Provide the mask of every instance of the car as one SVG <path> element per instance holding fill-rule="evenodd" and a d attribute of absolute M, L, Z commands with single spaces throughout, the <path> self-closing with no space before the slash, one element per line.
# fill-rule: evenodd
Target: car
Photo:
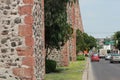
<path fill-rule="evenodd" d="M 100 59 L 98 54 L 92 54 L 91 56 L 91 60 L 92 62 L 95 61 L 99 62 Z"/>
<path fill-rule="evenodd" d="M 116 53 L 112 53 L 114 54 L 111 54 L 110 63 L 116 62 L 120 62 L 120 54 Z"/>
<path fill-rule="evenodd" d="M 105 60 L 110 60 L 111 58 L 111 54 L 107 54 L 105 57 Z"/>

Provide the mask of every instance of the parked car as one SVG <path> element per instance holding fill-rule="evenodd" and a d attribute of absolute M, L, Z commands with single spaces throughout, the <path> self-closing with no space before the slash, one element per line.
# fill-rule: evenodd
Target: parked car
<path fill-rule="evenodd" d="M 110 63 L 116 62 L 120 62 L 120 54 L 116 53 L 112 54 L 111 53 Z"/>
<path fill-rule="evenodd" d="M 99 62 L 100 59 L 98 54 L 92 54 L 91 56 L 91 60 L 92 62 L 95 61 Z"/>
<path fill-rule="evenodd" d="M 111 54 L 107 54 L 105 57 L 105 60 L 110 60 L 111 58 Z"/>

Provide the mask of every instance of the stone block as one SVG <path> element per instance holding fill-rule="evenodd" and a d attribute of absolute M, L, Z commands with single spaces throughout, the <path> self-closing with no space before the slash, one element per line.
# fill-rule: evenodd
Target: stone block
<path fill-rule="evenodd" d="M 29 16 L 32 12 L 32 6 L 30 5 L 26 5 L 24 6 L 20 6 L 19 9 L 19 14 L 22 15 L 28 14 Z"/>
<path fill-rule="evenodd" d="M 31 67 L 35 65 L 35 63 L 33 62 L 35 62 L 33 57 L 31 56 L 27 56 L 29 57 L 24 57 L 22 61 L 22 65 L 25 65 Z"/>
<path fill-rule="evenodd" d="M 32 15 L 28 15 L 26 16 L 25 16 L 24 20 L 25 24 L 32 25 L 34 20 Z"/>
<path fill-rule="evenodd" d="M 34 0 L 24 0 L 22 1 L 26 4 L 33 4 L 34 2 Z"/>
<path fill-rule="evenodd" d="M 25 42 L 26 46 L 30 46 L 29 47 L 34 45 L 34 41 L 32 37 L 33 36 L 26 36 L 25 38 Z"/>
<path fill-rule="evenodd" d="M 20 25 L 19 28 L 19 35 L 22 36 L 29 36 L 33 35 L 32 30 L 32 26 L 30 25 Z"/>
<path fill-rule="evenodd" d="M 32 56 L 33 54 L 33 48 L 31 47 L 22 48 L 24 47 L 19 47 L 17 48 L 16 49 L 19 56 Z"/>
<path fill-rule="evenodd" d="M 13 70 L 13 74 L 20 77 L 22 80 L 27 79 L 32 79 L 33 73 L 33 69 L 29 68 L 14 68 Z"/>

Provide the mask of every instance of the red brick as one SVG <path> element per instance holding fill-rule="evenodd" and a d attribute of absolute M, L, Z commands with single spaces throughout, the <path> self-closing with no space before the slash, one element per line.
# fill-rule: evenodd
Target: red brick
<path fill-rule="evenodd" d="M 28 14 L 28 15 L 32 14 L 32 6 L 30 5 L 26 5 L 18 8 L 19 10 L 19 14 L 22 15 Z"/>
<path fill-rule="evenodd" d="M 13 68 L 13 73 L 16 77 L 17 76 L 21 78 L 25 78 L 32 79 L 33 73 L 33 69 L 29 68 Z"/>
<path fill-rule="evenodd" d="M 28 15 L 27 17 L 26 15 L 24 21 L 25 23 L 26 24 L 32 25 L 33 24 L 33 20 L 34 20 L 32 16 L 33 15 Z"/>
<path fill-rule="evenodd" d="M 34 45 L 34 41 L 32 37 L 33 36 L 26 36 L 25 38 L 25 42 L 26 46 L 32 47 Z"/>
<path fill-rule="evenodd" d="M 29 57 L 25 57 L 22 62 L 23 65 L 26 65 L 31 67 L 34 66 L 34 58 L 30 56 Z"/>
<path fill-rule="evenodd" d="M 67 42 L 63 47 L 62 51 L 61 49 L 62 57 L 63 57 L 62 60 L 62 66 L 68 66 L 69 64 L 69 53 L 67 51 Z"/>
<path fill-rule="evenodd" d="M 32 25 L 27 25 L 25 31 L 26 36 L 34 35 L 31 33 L 33 33 L 32 30 Z"/>
<path fill-rule="evenodd" d="M 18 47 L 17 49 L 16 47 L 17 53 L 19 56 L 32 56 L 33 54 L 33 48 L 32 47 L 22 48 Z"/>
<path fill-rule="evenodd" d="M 22 1 L 26 4 L 33 4 L 34 2 L 34 0 L 24 0 Z"/>
<path fill-rule="evenodd" d="M 34 75 L 32 80 L 37 80 L 35 76 Z"/>
<path fill-rule="evenodd" d="M 30 25 L 20 25 L 19 28 L 19 35 L 22 36 L 32 36 L 32 26 Z"/>

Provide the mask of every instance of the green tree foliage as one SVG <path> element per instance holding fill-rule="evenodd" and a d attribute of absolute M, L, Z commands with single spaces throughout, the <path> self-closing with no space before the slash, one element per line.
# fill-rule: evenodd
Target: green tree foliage
<path fill-rule="evenodd" d="M 92 49 L 92 48 L 97 46 L 96 39 L 94 37 L 90 36 L 89 37 L 87 33 L 83 33 L 79 30 L 77 30 L 76 33 L 76 38 L 78 39 L 76 39 L 77 53 L 80 51 L 88 50 Z"/>
<path fill-rule="evenodd" d="M 77 30 L 76 33 L 76 52 L 78 53 L 80 51 L 84 51 L 85 49 L 85 45 L 83 33 L 79 30 Z"/>
<path fill-rule="evenodd" d="M 46 53 L 48 53 L 48 49 L 53 50 L 51 49 L 57 48 L 55 49 L 60 49 L 60 47 L 64 45 L 66 41 L 70 38 L 73 32 L 72 27 L 71 29 L 70 24 L 67 23 L 67 17 L 66 6 L 67 2 L 71 1 L 73 0 L 44 0 L 45 6 L 45 41 Z M 50 51 L 49 52 L 50 54 Z"/>
<path fill-rule="evenodd" d="M 115 32 L 115 34 L 113 36 L 114 40 L 116 41 L 115 46 L 117 48 L 120 50 L 120 31 L 119 31 Z"/>
<path fill-rule="evenodd" d="M 89 44 L 89 49 L 92 49 L 93 47 L 97 47 L 97 42 L 96 44 L 97 40 L 92 36 L 89 36 L 89 42 L 88 46 Z"/>

